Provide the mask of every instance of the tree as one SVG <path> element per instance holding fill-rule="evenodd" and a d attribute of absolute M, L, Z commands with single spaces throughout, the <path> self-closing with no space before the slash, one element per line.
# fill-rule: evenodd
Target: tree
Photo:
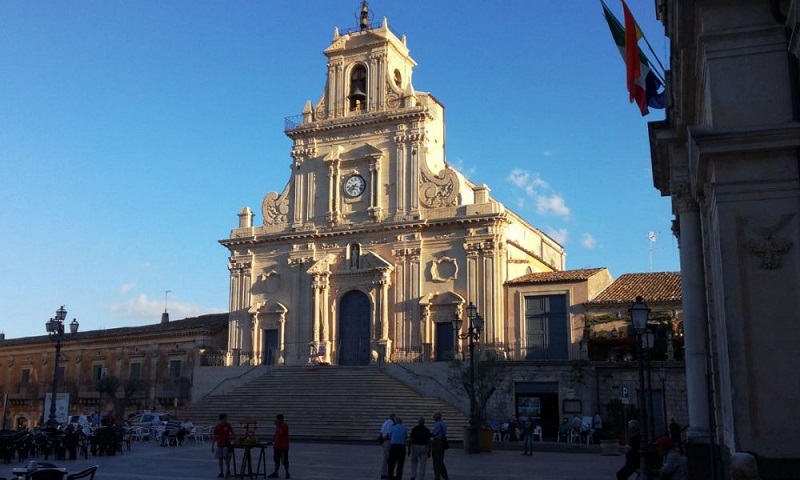
<path fill-rule="evenodd" d="M 474 382 L 479 426 L 488 427 L 486 420 L 486 411 L 489 399 L 501 383 L 506 379 L 506 369 L 500 366 L 496 353 L 492 351 L 477 352 L 474 361 Z M 472 389 L 470 383 L 470 360 L 461 360 L 455 359 L 449 373 L 448 383 L 463 388 L 469 397 Z"/>
<path fill-rule="evenodd" d="M 95 381 L 95 388 L 101 395 L 105 394 L 112 403 L 114 408 L 114 416 L 119 422 L 124 421 L 125 407 L 129 400 L 137 393 L 145 390 L 146 384 L 142 379 L 130 379 L 122 383 L 118 377 L 109 375 Z M 123 397 L 120 399 L 118 395 L 121 386 Z"/>

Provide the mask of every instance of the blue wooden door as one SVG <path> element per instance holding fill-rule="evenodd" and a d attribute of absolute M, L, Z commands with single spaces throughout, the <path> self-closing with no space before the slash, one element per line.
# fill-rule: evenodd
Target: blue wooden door
<path fill-rule="evenodd" d="M 339 365 L 368 365 L 370 360 L 370 340 L 371 304 L 367 295 L 359 291 L 350 291 L 342 297 L 339 310 L 339 348 L 338 361 Z"/>
<path fill-rule="evenodd" d="M 452 324 L 449 322 L 439 322 L 435 324 L 435 361 L 448 361 L 453 360 L 455 355 L 454 346 L 454 334 Z"/>
<path fill-rule="evenodd" d="M 278 329 L 272 329 L 270 330 L 264 330 L 262 350 L 262 365 L 272 365 L 277 363 L 278 349 Z"/>

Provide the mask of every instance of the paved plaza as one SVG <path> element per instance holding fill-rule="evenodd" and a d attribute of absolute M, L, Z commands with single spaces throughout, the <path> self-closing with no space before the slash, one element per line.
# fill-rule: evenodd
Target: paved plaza
<path fill-rule="evenodd" d="M 523 479 L 550 480 L 585 480 L 612 479 L 623 462 L 623 456 L 602 456 L 595 452 L 569 451 L 536 451 L 533 456 L 522 456 L 520 450 L 508 448 L 475 455 L 467 455 L 460 447 L 448 450 L 445 460 L 451 480 Z M 217 464 L 211 452 L 210 444 L 187 444 L 180 447 L 160 447 L 152 443 L 134 443 L 130 452 L 111 457 L 92 457 L 72 461 L 56 462 L 73 473 L 91 465 L 100 465 L 95 478 L 102 480 L 126 480 L 215 479 L 218 472 Z M 332 480 L 336 479 L 375 480 L 380 479 L 381 448 L 377 445 L 302 443 L 294 442 L 290 450 L 290 471 L 293 480 Z M 0 477 L 13 478 L 12 469 L 22 464 L 0 464 Z M 272 451 L 269 447 L 266 452 L 268 470 L 272 469 Z M 406 461 L 403 480 L 411 477 L 410 461 Z M 426 471 L 426 480 L 434 479 L 430 459 Z M 548 449 L 546 441 L 540 449 Z"/>

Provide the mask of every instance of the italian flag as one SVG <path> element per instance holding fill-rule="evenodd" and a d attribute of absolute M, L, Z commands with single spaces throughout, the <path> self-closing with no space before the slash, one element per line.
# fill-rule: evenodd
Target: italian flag
<path fill-rule="evenodd" d="M 624 0 L 622 0 L 625 22 L 625 28 L 608 8 L 605 3 L 601 0 L 605 18 L 609 26 L 615 42 L 626 65 L 626 80 L 629 93 L 629 100 L 637 104 L 643 117 L 649 113 L 648 106 L 655 108 L 664 108 L 663 93 L 659 94 L 658 89 L 663 85 L 651 70 L 649 61 L 638 46 L 638 40 L 643 36 Z"/>

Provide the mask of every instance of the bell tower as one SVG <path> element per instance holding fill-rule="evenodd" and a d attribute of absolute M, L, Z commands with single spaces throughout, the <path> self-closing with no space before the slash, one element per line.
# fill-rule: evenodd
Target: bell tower
<path fill-rule="evenodd" d="M 411 80 L 416 62 L 410 57 L 405 36 L 399 38 L 391 31 L 385 18 L 376 26 L 370 26 L 368 5 L 363 1 L 359 28 L 341 33 L 337 27 L 334 31 L 332 43 L 324 52 L 328 59 L 328 67 L 326 84 L 322 97 L 314 109 L 314 118 L 320 120 L 360 115 L 369 112 L 380 112 L 394 109 L 405 105 L 404 99 L 414 95 Z"/>

